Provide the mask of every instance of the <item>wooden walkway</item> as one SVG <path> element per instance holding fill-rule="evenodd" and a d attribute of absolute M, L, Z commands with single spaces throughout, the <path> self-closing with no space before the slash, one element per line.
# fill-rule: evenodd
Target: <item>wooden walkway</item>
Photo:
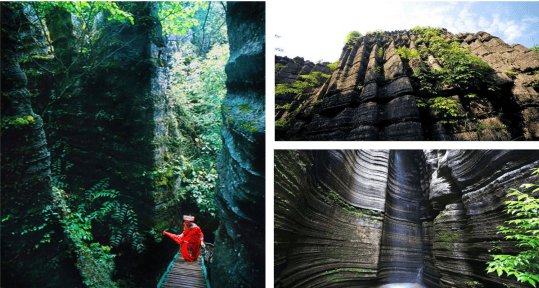
<path fill-rule="evenodd" d="M 200 258 L 193 262 L 189 263 L 185 262 L 181 256 L 179 258 L 175 263 L 172 270 L 168 276 L 166 284 L 162 287 L 172 287 L 181 288 L 185 287 L 200 288 L 205 288 L 205 283 Z"/>

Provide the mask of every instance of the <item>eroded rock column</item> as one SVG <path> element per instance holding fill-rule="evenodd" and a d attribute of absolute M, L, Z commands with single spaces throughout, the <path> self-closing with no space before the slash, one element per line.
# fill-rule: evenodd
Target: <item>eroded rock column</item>
<path fill-rule="evenodd" d="M 216 237 L 215 255 L 213 261 L 211 283 L 213 287 L 262 287 L 265 281 L 265 117 L 265 2 L 228 2 L 226 14 L 230 51 L 230 58 L 226 66 L 227 82 L 227 94 L 222 105 L 223 123 L 221 132 L 223 143 L 218 166 L 219 181 L 216 196 L 220 223 Z"/>

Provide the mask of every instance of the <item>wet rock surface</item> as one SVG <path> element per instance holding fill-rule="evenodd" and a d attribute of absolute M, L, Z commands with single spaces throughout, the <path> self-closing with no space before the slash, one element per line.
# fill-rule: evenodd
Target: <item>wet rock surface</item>
<path fill-rule="evenodd" d="M 512 218 L 503 211 L 506 195 L 524 183 L 535 183 L 539 177 L 530 173 L 539 166 L 539 151 L 476 150 L 374 151 L 275 151 L 275 287 L 366 287 L 394 283 L 419 283 L 425 287 L 469 287 L 467 283 L 477 282 L 485 287 L 529 287 L 511 278 L 499 277 L 494 273 L 486 274 L 486 262 L 491 260 L 491 250 L 495 244 L 502 254 L 518 253 L 522 249 L 506 241 L 496 228 Z M 385 187 L 385 195 L 372 200 L 372 191 L 381 191 L 380 187 Z M 372 210 L 381 204 L 385 205 L 383 210 Z M 373 187 L 366 191 L 361 187 Z"/>
<path fill-rule="evenodd" d="M 456 118 L 455 123 L 447 124 L 437 116 L 437 111 L 424 111 L 417 108 L 416 99 L 420 94 L 421 84 L 413 84 L 411 77 L 415 68 L 427 65 L 418 59 L 405 60 L 394 51 L 400 46 L 415 50 L 418 36 L 409 31 L 395 31 L 361 37 L 354 43 L 348 43 L 343 49 L 338 66 L 326 83 L 328 87 L 321 93 L 322 88 L 308 95 L 293 95 L 287 94 L 276 96 L 276 104 L 281 106 L 288 103 L 300 111 L 319 107 L 314 114 L 290 113 L 276 113 L 275 120 L 287 120 L 291 125 L 276 128 L 276 140 L 354 141 L 365 140 L 419 140 L 452 141 L 457 140 L 488 141 L 538 139 L 539 116 L 537 105 L 539 98 L 537 81 L 539 68 L 539 55 L 521 45 L 508 45 L 498 38 L 485 32 L 452 34 L 443 29 L 441 37 L 447 39 L 458 38 L 463 48 L 468 47 L 472 53 L 493 67 L 492 75 L 497 83 L 497 91 L 485 91 L 478 94 L 470 89 L 457 89 L 441 88 L 436 96 L 451 98 L 459 103 L 462 116 Z M 371 124 L 338 122 L 339 116 L 345 109 L 356 109 L 367 103 L 374 103 L 380 107 L 380 115 L 393 114 L 391 121 L 383 117 Z M 278 56 L 276 63 L 288 66 L 276 71 L 276 84 L 293 82 L 301 71 L 305 72 L 303 58 L 297 57 L 293 59 Z M 296 121 L 306 122 L 301 129 L 289 130 Z M 309 129 L 316 120 L 316 127 L 333 125 L 327 129 Z M 428 65 L 440 68 L 440 64 L 432 57 Z M 395 122 L 402 122 L 396 134 Z M 312 117 L 320 115 L 325 118 Z"/>
<path fill-rule="evenodd" d="M 263 184 L 265 179 L 265 64 L 265 2 L 227 2 L 227 27 L 230 46 L 230 57 L 226 66 L 227 82 L 227 92 L 223 104 L 223 124 L 221 132 L 223 143 L 218 165 L 219 180 L 216 195 L 220 224 L 216 236 L 211 283 L 212 287 L 259 287 L 265 281 L 265 188 Z"/>
<path fill-rule="evenodd" d="M 28 25 L 26 17 L 19 8 L 3 2 L 1 6 L 2 18 L 2 56 L 1 60 L 2 106 L 1 185 L 2 242 L 1 252 L 3 285 L 16 287 L 72 287 L 81 281 L 73 259 L 67 259 L 63 254 L 68 249 L 63 227 L 57 222 L 45 220 L 41 213 L 54 202 L 50 177 L 50 157 L 41 117 L 33 111 L 31 104 L 31 95 L 27 88 L 27 77 L 19 67 L 17 54 L 21 44 L 16 36 L 23 23 Z M 40 243 L 45 231 L 21 232 L 21 227 L 38 227 L 42 225 L 54 233 L 51 237 L 52 243 Z M 67 274 L 61 275 L 55 272 L 60 268 Z M 52 261 L 58 264 L 54 267 L 48 263 Z"/>

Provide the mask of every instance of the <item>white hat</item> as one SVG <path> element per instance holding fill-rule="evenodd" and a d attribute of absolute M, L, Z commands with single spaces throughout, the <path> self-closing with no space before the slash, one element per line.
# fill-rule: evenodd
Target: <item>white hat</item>
<path fill-rule="evenodd" d="M 194 221 L 195 217 L 194 219 L 194 216 L 184 215 L 183 218 L 184 220 L 191 221 L 191 222 Z"/>

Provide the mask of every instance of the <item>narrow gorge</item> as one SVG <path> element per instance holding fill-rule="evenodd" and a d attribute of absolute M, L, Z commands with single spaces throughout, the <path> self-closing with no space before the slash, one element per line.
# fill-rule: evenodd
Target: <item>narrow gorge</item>
<path fill-rule="evenodd" d="M 416 283 L 426 287 L 532 287 L 504 274 L 501 278 L 495 273 L 487 273 L 487 261 L 492 261 L 492 254 L 516 254 L 531 248 L 519 246 L 503 237 L 497 227 L 514 218 L 505 212 L 505 201 L 516 197 L 505 198 L 514 188 L 522 191 L 521 184 L 538 182 L 539 176 L 531 173 L 539 168 L 539 151 L 508 150 L 330 150 L 276 150 L 275 155 L 274 276 L 274 287 L 377 287 L 381 285 L 401 283 Z"/>
<path fill-rule="evenodd" d="M 265 6 L 263 2 L 97 2 L 2 2 L 2 61 L 1 234 L 2 287 L 157 287 L 180 246 L 162 233 L 166 231 L 179 235 L 183 232 L 182 215 L 194 215 L 208 245 L 215 248 L 214 261 L 205 265 L 212 272 L 205 281 L 215 287 L 256 287 L 265 281 L 265 190 L 263 185 L 265 174 L 265 76 Z"/>

